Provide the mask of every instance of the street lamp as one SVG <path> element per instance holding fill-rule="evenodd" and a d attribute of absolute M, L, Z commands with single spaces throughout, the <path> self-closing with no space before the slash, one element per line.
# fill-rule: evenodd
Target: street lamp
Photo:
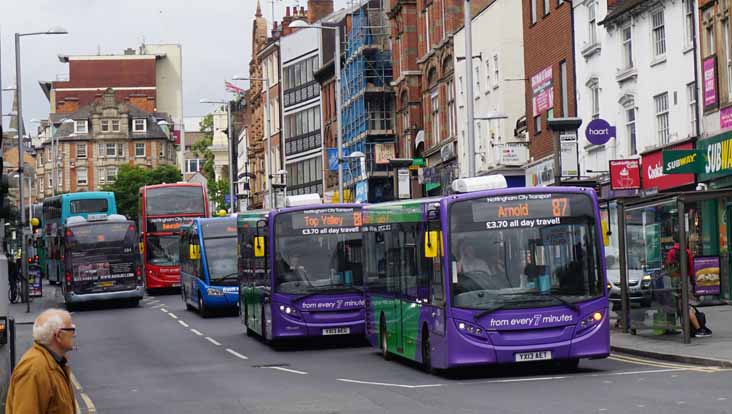
<path fill-rule="evenodd" d="M 335 71 L 336 114 L 337 136 L 337 147 L 338 169 L 338 186 L 339 198 L 342 203 L 344 199 L 343 186 L 343 170 L 342 166 L 343 160 L 342 126 L 341 103 L 341 83 L 340 28 L 337 26 L 332 27 L 328 26 L 310 24 L 302 20 L 296 20 L 290 24 L 289 28 L 302 29 L 308 29 L 331 30 L 335 32 L 335 49 L 334 53 Z"/>
<path fill-rule="evenodd" d="M 466 108 L 468 120 L 467 125 L 468 177 L 472 177 L 476 175 L 475 158 L 475 134 L 474 111 L 473 78 L 473 73 L 472 58 L 465 59 L 466 99 Z M 473 57 L 472 44 L 472 25 L 471 0 L 464 0 L 463 8 L 464 10 L 464 29 L 465 57 Z"/>
<path fill-rule="evenodd" d="M 24 130 L 22 112 L 22 93 L 21 70 L 20 39 L 22 37 L 41 35 L 55 35 L 68 33 L 65 29 L 58 27 L 54 27 L 44 32 L 15 33 L 14 37 L 15 43 L 16 86 L 17 118 L 18 129 L 19 169 L 20 181 L 22 184 L 23 170 L 23 140 Z M 26 312 L 30 312 L 30 308 L 28 298 L 27 269 L 27 262 L 25 259 L 26 251 L 25 253 L 27 239 L 23 235 L 21 252 L 22 269 L 22 276 L 25 281 L 25 298 L 27 305 Z M 19 190 L 20 216 L 21 228 L 25 227 L 25 216 L 23 194 L 23 187 L 21 183 Z"/>
<path fill-rule="evenodd" d="M 218 101 L 206 99 L 200 99 L 200 103 L 217 104 L 221 104 L 226 105 L 227 113 L 227 138 L 229 145 L 228 151 L 229 175 L 229 182 L 230 208 L 232 213 L 235 212 L 234 204 L 235 204 L 234 190 L 233 167 L 232 163 L 233 159 L 232 155 L 233 143 L 233 139 L 231 117 L 231 105 L 230 101 Z"/>
<path fill-rule="evenodd" d="M 267 146 L 265 160 L 265 172 L 267 175 L 267 188 L 266 190 L 270 205 L 271 208 L 275 207 L 272 188 L 273 168 L 271 156 L 272 148 L 271 144 L 272 136 L 271 122 L 270 101 L 270 80 L 266 77 L 259 78 L 234 75 L 231 79 L 235 80 L 258 81 L 264 82 L 265 96 L 265 117 L 264 122 L 266 126 L 266 132 Z"/>

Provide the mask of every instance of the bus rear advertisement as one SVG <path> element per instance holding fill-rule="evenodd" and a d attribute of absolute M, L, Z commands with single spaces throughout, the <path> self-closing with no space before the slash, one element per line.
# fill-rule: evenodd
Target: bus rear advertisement
<path fill-rule="evenodd" d="M 136 305 L 144 297 L 142 273 L 137 246 L 135 224 L 119 214 L 97 219 L 76 217 L 68 220 L 64 235 L 64 254 L 65 282 L 61 285 L 67 308 L 82 302 L 119 299 L 127 300 Z"/>
<path fill-rule="evenodd" d="M 594 191 L 576 188 L 523 188 L 477 192 L 450 196 L 424 203 L 409 214 L 384 214 L 385 206 L 365 206 L 364 218 L 369 224 L 372 210 L 382 215 L 381 228 L 370 226 L 365 236 L 367 257 L 386 257 L 383 262 L 367 260 L 367 335 L 372 344 L 381 348 L 384 355 L 397 354 L 420 362 L 427 368 L 445 369 L 460 366 L 547 360 L 556 360 L 566 367 L 576 367 L 581 358 L 601 358 L 609 356 L 609 328 L 602 240 L 597 202 Z"/>

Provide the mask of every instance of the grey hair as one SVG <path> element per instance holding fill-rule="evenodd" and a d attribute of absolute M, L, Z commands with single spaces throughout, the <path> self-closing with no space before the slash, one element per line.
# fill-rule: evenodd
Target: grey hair
<path fill-rule="evenodd" d="M 55 309 L 51 308 L 41 313 L 36 319 L 33 326 L 33 333 L 32 333 L 34 341 L 44 345 L 50 345 L 54 335 L 64 326 L 63 315 L 71 316 L 67 311 L 60 309 Z"/>

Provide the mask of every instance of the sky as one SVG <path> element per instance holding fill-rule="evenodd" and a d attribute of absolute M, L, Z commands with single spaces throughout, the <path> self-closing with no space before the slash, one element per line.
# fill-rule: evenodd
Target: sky
<path fill-rule="evenodd" d="M 15 85 L 14 33 L 22 33 L 46 31 L 53 27 L 61 27 L 69 31 L 68 35 L 31 36 L 21 38 L 21 66 L 23 109 L 26 128 L 35 134 L 35 125 L 29 121 L 49 118 L 49 103 L 38 84 L 40 80 L 56 80 L 58 76 L 68 74 L 68 65 L 59 62 L 57 55 L 121 54 L 128 47 L 137 48 L 143 43 L 173 43 L 182 45 L 183 61 L 184 116 L 200 116 L 212 111 L 211 105 L 198 103 L 201 98 L 220 100 L 227 97 L 222 83 L 234 75 L 247 74 L 251 51 L 252 22 L 256 8 L 256 0 L 28 0 L 0 0 L 0 70 L 0 83 L 3 89 Z M 274 0 L 276 19 L 280 20 L 286 6 L 307 6 L 307 0 Z M 11 109 L 13 92 L 3 92 L 2 110 L 6 115 Z M 271 28 L 272 0 L 262 0 L 262 11 Z M 335 0 L 335 10 L 351 5 L 351 0 Z M 8 120 L 3 116 L 6 128 Z"/>

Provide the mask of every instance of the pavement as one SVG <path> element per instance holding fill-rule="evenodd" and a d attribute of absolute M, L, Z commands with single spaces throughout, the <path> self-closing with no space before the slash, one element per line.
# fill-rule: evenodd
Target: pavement
<path fill-rule="evenodd" d="M 617 330 L 612 332 L 611 343 L 613 351 L 676 362 L 732 368 L 732 306 L 727 305 L 700 307 L 707 317 L 707 325 L 714 333 L 709 337 L 693 338 L 690 344 L 683 344 L 683 335 L 658 335 L 650 331 L 638 331 L 636 335 L 627 334 Z"/>

